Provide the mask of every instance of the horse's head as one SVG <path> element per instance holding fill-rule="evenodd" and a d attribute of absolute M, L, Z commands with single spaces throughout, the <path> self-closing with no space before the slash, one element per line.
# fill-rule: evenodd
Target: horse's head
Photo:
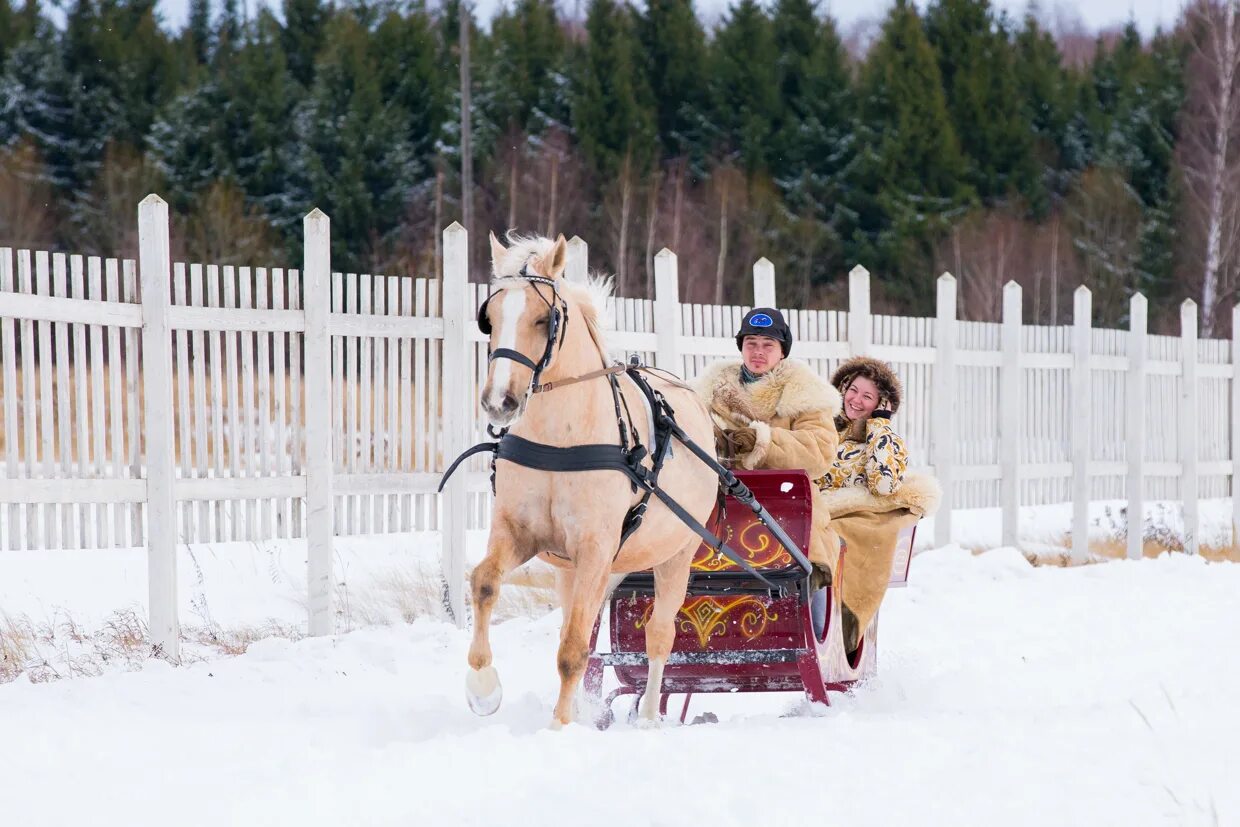
<path fill-rule="evenodd" d="M 489 366 L 481 403 L 492 426 L 500 428 L 509 426 L 519 418 L 539 377 L 553 363 L 566 326 L 568 305 L 560 290 L 567 257 L 567 244 L 562 234 L 554 241 L 544 238 L 512 239 L 513 245 L 507 248 L 491 233 L 492 271 L 491 293 L 478 312 L 478 325 L 490 341 Z"/>

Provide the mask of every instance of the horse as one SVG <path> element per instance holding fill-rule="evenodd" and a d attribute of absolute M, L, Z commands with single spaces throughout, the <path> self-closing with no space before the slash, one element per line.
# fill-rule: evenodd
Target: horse
<path fill-rule="evenodd" d="M 685 599 L 691 561 L 701 541 L 698 535 L 659 500 L 651 501 L 639 527 L 621 543 L 626 516 L 643 494 L 624 474 L 611 470 L 558 471 L 533 469 L 502 458 L 502 451 L 495 464 L 494 495 L 486 556 L 471 574 L 474 626 L 466 679 L 467 701 L 480 716 L 494 713 L 502 701 L 502 687 L 492 657 L 488 628 L 502 581 L 513 569 L 538 556 L 557 568 L 557 589 L 563 616 L 557 659 L 560 689 L 551 724 L 556 729 L 574 719 L 576 695 L 587 664 L 593 627 L 608 594 L 626 573 L 653 569 L 656 594 L 645 640 L 649 666 L 648 679 L 638 711 L 639 724 L 657 723 L 662 674 L 673 644 L 675 618 Z M 610 359 L 602 315 L 611 292 L 611 280 L 594 278 L 584 285 L 565 279 L 566 239 L 507 235 L 508 247 L 490 234 L 492 266 L 491 294 L 478 315 L 479 326 L 489 334 L 490 360 L 480 405 L 491 426 L 535 443 L 558 448 L 621 443 L 621 429 L 634 429 L 645 447 L 652 445 L 652 417 L 644 392 Z M 688 450 L 674 450 L 664 464 L 657 481 L 700 525 L 710 517 L 720 483 L 714 471 Z M 648 384 L 667 398 L 685 435 L 713 452 L 713 428 L 705 407 L 691 390 L 677 382 L 652 374 Z"/>

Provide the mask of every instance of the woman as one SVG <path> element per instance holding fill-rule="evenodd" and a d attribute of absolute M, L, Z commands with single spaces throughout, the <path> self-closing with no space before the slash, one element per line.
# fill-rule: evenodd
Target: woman
<path fill-rule="evenodd" d="M 822 502 L 830 514 L 828 544 L 837 549 L 841 538 L 847 550 L 844 556 L 841 599 L 845 648 L 852 654 L 856 650 L 879 607 L 890 579 L 892 562 L 901 531 L 937 509 L 940 493 L 938 482 L 928 475 L 907 473 L 908 452 L 904 441 L 891 427 L 891 417 L 898 411 L 902 398 L 902 385 L 888 364 L 868 357 L 854 357 L 841 365 L 830 380 L 843 397 L 843 407 L 835 422 L 842 435 L 836 455 L 825 475 L 817 479 Z"/>
<path fill-rule="evenodd" d="M 735 338 L 742 358 L 738 361 L 722 361 L 712 364 L 694 384 L 720 432 L 719 447 L 722 460 L 745 469 L 805 469 L 812 480 L 826 474 L 835 457 L 839 439 L 832 419 L 841 412 L 841 394 L 804 363 L 788 358 L 793 343 L 792 334 L 780 312 L 771 308 L 756 308 L 747 313 Z M 815 502 L 809 558 L 821 571 L 820 578 L 829 582 L 830 572 L 834 571 L 838 548 L 826 530 L 829 514 Z"/>
<path fill-rule="evenodd" d="M 873 358 L 857 357 L 847 361 L 836 370 L 831 381 L 843 396 L 843 409 L 835 421 L 841 440 L 835 457 L 826 475 L 818 481 L 820 487 L 838 489 L 853 486 L 863 487 L 878 496 L 894 494 L 901 486 L 907 466 L 907 450 L 903 439 L 892 429 L 890 420 L 899 408 L 902 395 L 901 383 L 887 364 Z"/>

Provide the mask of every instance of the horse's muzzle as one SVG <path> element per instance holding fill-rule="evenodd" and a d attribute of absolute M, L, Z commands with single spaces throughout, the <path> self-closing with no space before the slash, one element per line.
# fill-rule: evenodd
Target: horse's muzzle
<path fill-rule="evenodd" d="M 499 395 L 489 394 L 483 396 L 482 406 L 492 426 L 500 428 L 510 425 L 520 415 L 523 402 L 510 392 L 505 392 Z M 492 398 L 498 395 L 498 399 Z"/>

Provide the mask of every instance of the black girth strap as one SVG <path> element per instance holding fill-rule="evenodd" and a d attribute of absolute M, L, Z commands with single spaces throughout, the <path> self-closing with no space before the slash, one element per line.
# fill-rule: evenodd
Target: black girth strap
<path fill-rule="evenodd" d="M 592 444 L 568 447 L 556 447 L 533 442 L 512 434 L 505 434 L 497 444 L 496 458 L 539 470 L 571 472 L 602 470 L 618 471 L 627 474 L 631 472 L 633 457 L 628 456 L 614 444 Z"/>

